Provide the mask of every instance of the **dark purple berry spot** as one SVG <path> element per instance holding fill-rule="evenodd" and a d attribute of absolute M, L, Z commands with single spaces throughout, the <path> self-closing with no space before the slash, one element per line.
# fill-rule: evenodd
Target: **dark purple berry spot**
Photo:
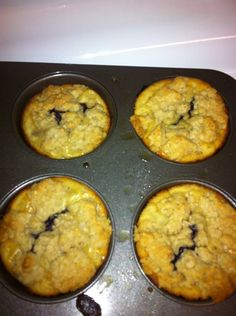
<path fill-rule="evenodd" d="M 49 109 L 49 114 L 52 114 L 53 112 L 54 116 L 54 117 L 58 125 L 59 125 L 62 119 L 62 115 L 60 115 L 64 113 L 67 111 L 61 111 L 57 110 L 54 108 L 50 110 Z"/>
<path fill-rule="evenodd" d="M 86 103 L 80 103 L 80 104 L 82 108 L 83 113 L 85 113 L 88 109 L 88 107 Z"/>
<path fill-rule="evenodd" d="M 171 125 L 176 125 L 174 126 L 178 125 L 181 120 L 183 120 L 184 116 L 182 115 L 181 115 L 176 122 Z"/>
<path fill-rule="evenodd" d="M 68 210 L 66 207 L 65 209 L 61 211 L 54 214 L 53 214 L 47 218 L 48 219 L 44 221 L 45 229 L 42 231 L 35 233 L 31 233 L 31 235 L 34 239 L 32 246 L 30 250 L 30 252 L 31 252 L 35 253 L 35 249 L 34 251 L 36 241 L 40 236 L 42 233 L 47 232 L 53 231 L 53 227 L 55 219 L 61 214 L 68 212 Z"/>
<path fill-rule="evenodd" d="M 191 229 L 191 238 L 193 241 L 196 236 L 198 232 L 198 230 L 196 224 L 193 224 L 188 227 Z"/>
<path fill-rule="evenodd" d="M 69 211 L 66 209 L 65 209 L 61 211 L 53 214 L 47 218 L 48 219 L 44 222 L 45 226 L 45 231 L 51 231 L 53 230 L 53 226 L 56 218 L 61 214 L 63 214 Z"/>
<path fill-rule="evenodd" d="M 84 294 L 80 294 L 82 295 L 79 295 L 76 302 L 76 306 L 81 313 L 85 316 L 101 316 L 102 314 L 100 305 L 93 300 L 90 296 Z"/>
<path fill-rule="evenodd" d="M 32 236 L 35 240 L 39 238 L 40 234 L 41 233 L 33 233 L 31 234 Z"/>
<path fill-rule="evenodd" d="M 195 102 L 194 96 L 190 102 L 190 107 L 188 113 L 189 117 L 191 118 L 192 117 L 192 113 L 194 109 L 194 100 Z"/>
<path fill-rule="evenodd" d="M 54 214 L 48 217 L 46 221 L 44 222 L 45 226 L 45 231 L 52 231 L 53 229 L 54 222 L 55 220 L 58 216 L 57 212 L 56 214 Z"/>
<path fill-rule="evenodd" d="M 198 230 L 196 224 L 191 224 L 193 225 L 189 225 L 189 227 L 191 231 L 191 240 L 193 241 L 193 245 L 189 246 L 181 246 L 179 249 L 177 254 L 174 254 L 174 257 L 172 261 L 171 262 L 174 266 L 174 270 L 177 270 L 176 263 L 181 257 L 184 251 L 186 250 L 190 250 L 194 251 L 196 247 L 195 238 L 198 232 Z"/>

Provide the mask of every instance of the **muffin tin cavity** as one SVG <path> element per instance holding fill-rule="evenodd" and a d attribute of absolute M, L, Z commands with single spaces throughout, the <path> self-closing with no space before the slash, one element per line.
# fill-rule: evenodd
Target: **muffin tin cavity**
<path fill-rule="evenodd" d="M 236 205 L 234 199 L 219 188 L 209 183 L 193 180 L 178 180 L 164 185 L 153 190 L 142 202 L 138 208 L 132 223 L 132 245 L 138 266 L 145 277 L 158 291 L 180 303 L 199 305 L 210 305 L 226 299 L 232 295 L 236 289 L 235 277 L 236 273 L 236 260 L 234 250 L 233 232 L 236 226 Z"/>
<path fill-rule="evenodd" d="M 17 99 L 13 113 L 13 120 L 18 136 L 30 147 L 39 154 L 55 159 L 65 159 L 78 158 L 96 150 L 101 147 L 111 135 L 116 123 L 116 108 L 112 97 L 106 89 L 98 82 L 86 76 L 70 72 L 57 72 L 41 77 L 30 83 L 26 87 L 21 93 Z"/>
<path fill-rule="evenodd" d="M 4 198 L 0 206 L 0 210 L 2 218 L 14 209 L 15 215 L 15 220 L 12 212 L 4 224 L 12 221 L 12 225 L 16 225 L 16 230 L 19 235 L 17 240 L 16 245 L 22 251 L 22 267 L 7 267 L 11 270 L 12 276 L 6 269 L 9 254 L 10 253 L 2 251 L 2 259 L 5 263 L 1 262 L 0 276 L 2 284 L 16 295 L 24 299 L 37 303 L 54 303 L 68 300 L 84 292 L 99 280 L 108 265 L 112 255 L 114 244 L 115 226 L 111 213 L 107 204 L 101 196 L 93 187 L 77 178 L 66 175 L 55 174 L 51 174 L 31 179 L 21 184 Z M 52 289 L 67 288 L 67 284 L 71 284 L 74 288 L 74 282 L 61 269 L 65 269 L 69 259 L 70 271 L 79 266 L 83 269 L 88 269 L 82 273 L 87 274 L 89 280 L 82 286 L 76 285 L 77 289 L 69 290 L 64 293 L 57 294 L 53 294 Z M 67 205 L 61 209 L 57 200 L 54 205 L 51 203 L 53 198 L 45 198 L 37 205 L 42 196 L 44 190 L 49 191 L 51 183 L 54 187 L 53 191 L 63 187 L 65 197 L 62 197 Z M 107 255 L 102 255 L 103 250 L 96 246 L 97 241 L 90 245 L 91 249 L 87 249 L 86 241 L 83 236 L 90 236 L 87 232 L 91 230 L 91 224 L 86 224 L 89 219 L 98 223 L 92 229 L 91 236 L 99 234 L 103 231 L 105 235 L 101 237 L 100 243 L 104 244 L 104 252 Z M 6 243 L 3 234 L 6 238 L 7 231 L 4 225 L 1 229 L 1 247 L 14 247 L 11 232 Z M 47 272 L 48 266 L 51 266 L 50 270 L 52 274 L 51 279 L 38 279 L 37 274 L 41 273 L 45 273 L 45 277 L 49 277 Z M 56 270 L 61 265 L 59 269 L 62 274 L 54 279 L 53 265 Z M 25 207 L 29 209 L 25 212 L 22 208 L 25 199 L 30 200 Z M 29 226 L 28 221 L 31 212 L 36 212 L 34 216 L 30 221 L 33 226 Z M 21 236 L 22 232 L 20 228 L 21 225 L 25 225 L 24 231 L 26 237 Z M 80 253 L 80 259 L 76 261 L 71 257 L 73 250 L 75 259 Z M 87 260 L 87 268 L 83 264 L 80 266 L 80 260 Z M 76 280 L 81 273 L 79 269 L 74 276 Z M 97 203 L 96 210 L 96 216 L 93 210 L 93 203 Z M 48 260 L 47 264 L 41 262 L 43 256 Z M 15 268 L 20 274 L 21 282 L 17 282 L 18 276 Z M 48 257 L 48 253 L 54 243 L 52 253 Z M 69 194 L 73 196 L 73 204 L 69 199 Z M 101 232 L 97 228 L 103 221 Z M 22 212 L 24 212 L 26 223 L 23 222 Z M 108 228 L 110 231 L 110 237 L 106 240 L 108 232 Z M 72 233 L 75 234 L 72 240 L 69 237 Z M 62 276 L 64 284 L 59 281 Z M 82 204 L 84 208 L 88 205 L 87 209 L 81 209 Z M 32 270 L 32 259 L 35 265 Z M 94 273 L 93 266 L 95 263 L 96 269 Z M 44 215 L 48 211 L 51 215 Z M 65 261 L 61 261 L 60 257 L 63 257 Z M 35 268 L 38 270 L 35 276 Z M 17 259 L 18 265 L 21 260 Z M 77 189 L 79 193 L 75 195 Z M 55 267 L 55 262 L 59 260 Z M 27 276 L 27 271 L 31 274 Z M 28 285 L 24 286 L 25 281 Z M 45 295 L 42 292 L 46 290 Z M 18 242 L 22 244 L 18 246 Z M 45 268 L 45 272 L 41 271 Z M 65 192 L 68 192 L 67 197 Z"/>

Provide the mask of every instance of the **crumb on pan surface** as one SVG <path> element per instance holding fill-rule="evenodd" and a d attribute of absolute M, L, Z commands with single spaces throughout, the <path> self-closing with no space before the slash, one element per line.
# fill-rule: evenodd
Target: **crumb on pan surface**
<path fill-rule="evenodd" d="M 105 205 L 94 191 L 84 184 L 66 177 L 52 177 L 36 183 L 22 190 L 14 197 L 0 223 L 0 257 L 7 270 L 33 293 L 42 296 L 52 296 L 73 291 L 83 287 L 90 281 L 107 257 L 112 230 Z"/>
<path fill-rule="evenodd" d="M 150 199 L 142 211 L 135 228 L 134 240 L 138 257 L 144 273 L 159 287 L 176 296 L 192 301 L 212 299 L 214 303 L 221 301 L 233 294 L 236 289 L 236 210 L 223 196 L 213 190 L 197 184 L 181 184 L 160 191 Z"/>
<path fill-rule="evenodd" d="M 139 137 L 150 150 L 165 159 L 183 163 L 195 162 L 209 157 L 218 151 L 222 146 L 227 138 L 229 127 L 229 120 L 227 110 L 223 100 L 216 90 L 207 83 L 199 79 L 184 77 L 176 77 L 174 78 L 161 80 L 152 84 L 142 91 L 137 98 L 135 104 L 134 113 L 131 117 L 130 120 Z"/>
<path fill-rule="evenodd" d="M 22 130 L 26 140 L 33 149 L 42 154 L 55 159 L 67 159 L 82 156 L 94 150 L 104 141 L 108 134 L 111 122 L 109 111 L 107 105 L 97 92 L 86 86 L 81 84 L 65 84 L 63 85 L 50 85 L 41 92 L 33 97 L 28 103 L 23 111 L 22 120 Z"/>

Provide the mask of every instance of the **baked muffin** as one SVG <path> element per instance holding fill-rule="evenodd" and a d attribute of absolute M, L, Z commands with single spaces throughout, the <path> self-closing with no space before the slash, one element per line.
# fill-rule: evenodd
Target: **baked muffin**
<path fill-rule="evenodd" d="M 84 184 L 66 177 L 51 177 L 43 180 L 25 188 L 17 194 L 9 205 L 7 210 L 0 222 L 0 257 L 7 270 L 33 293 L 42 296 L 53 296 L 63 293 L 67 293 L 81 288 L 88 284 L 103 263 L 108 253 L 112 230 L 105 205 L 95 192 Z"/>
<path fill-rule="evenodd" d="M 96 148 L 104 141 L 108 134 L 110 126 L 110 116 L 108 108 L 103 99 L 93 90 L 85 85 L 77 84 L 65 84 L 60 86 L 56 85 L 50 85 L 40 93 L 36 95 L 29 101 L 24 110 L 22 118 L 22 129 L 25 137 L 30 146 L 38 152 L 51 158 L 60 159 L 78 157 L 90 152 Z"/>
<path fill-rule="evenodd" d="M 198 79 L 183 77 L 176 77 L 174 78 L 162 80 L 154 83 L 141 92 L 136 101 L 135 105 L 134 114 L 131 118 L 131 122 L 138 135 L 144 143 L 151 151 L 168 160 L 184 163 L 199 161 L 211 156 L 221 148 L 225 141 L 228 134 L 228 130 L 229 120 L 227 111 L 223 100 L 216 90 L 207 83 Z"/>
<path fill-rule="evenodd" d="M 215 303 L 223 300 L 234 292 L 236 288 L 236 210 L 226 199 L 217 192 L 202 185 L 188 183 L 176 185 L 160 191 L 150 199 L 142 211 L 135 228 L 134 238 L 137 254 L 144 272 L 156 285 L 173 295 L 182 297 L 187 300 L 198 301 L 210 299 Z"/>

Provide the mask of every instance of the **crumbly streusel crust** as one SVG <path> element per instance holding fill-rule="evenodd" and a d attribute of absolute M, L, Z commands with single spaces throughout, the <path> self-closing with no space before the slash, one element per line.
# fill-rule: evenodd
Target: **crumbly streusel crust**
<path fill-rule="evenodd" d="M 212 155 L 221 148 L 228 134 L 228 114 L 223 100 L 216 90 L 207 83 L 195 78 L 179 77 L 162 80 L 155 83 L 146 88 L 138 97 L 135 104 L 134 114 L 131 118 L 131 122 L 138 135 L 150 150 L 160 156 L 166 159 L 183 163 L 193 162 L 204 159 Z"/>
<path fill-rule="evenodd" d="M 51 158 L 60 159 L 78 157 L 90 152 L 99 146 L 107 136 L 110 128 L 110 116 L 108 108 L 103 99 L 93 90 L 84 85 L 78 84 L 65 84 L 60 86 L 50 85 L 41 92 L 33 97 L 26 106 L 22 118 L 22 129 L 26 139 L 32 148 L 38 152 Z"/>
<path fill-rule="evenodd" d="M 10 273 L 32 292 L 42 296 L 51 296 L 76 290 L 86 285 L 96 273 L 104 261 L 108 253 L 109 246 L 112 230 L 105 205 L 94 191 L 84 184 L 66 177 L 52 177 L 41 181 L 26 188 L 19 192 L 10 204 L 6 213 L 0 222 L 0 256 L 3 263 Z"/>
<path fill-rule="evenodd" d="M 215 191 L 204 186 L 196 184 L 181 184 L 160 191 L 148 201 L 139 218 L 135 230 L 135 240 L 137 253 L 142 267 L 147 276 L 159 287 L 164 289 L 170 293 L 188 300 L 205 300 L 210 298 L 215 302 L 223 300 L 234 292 L 236 288 L 236 210 L 225 198 Z"/>

